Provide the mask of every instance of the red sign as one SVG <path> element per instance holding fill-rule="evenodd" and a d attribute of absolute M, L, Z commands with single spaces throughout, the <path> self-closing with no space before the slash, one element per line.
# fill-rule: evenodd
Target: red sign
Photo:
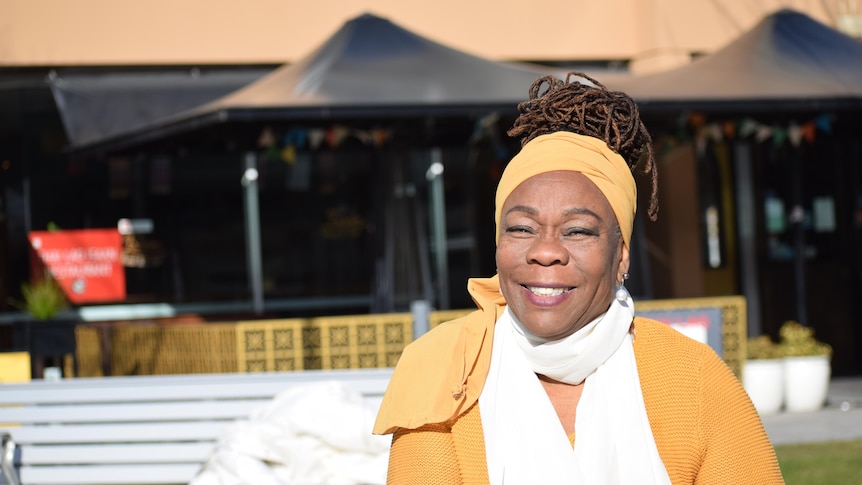
<path fill-rule="evenodd" d="M 47 268 L 66 294 L 69 301 L 75 304 L 95 302 L 123 301 L 126 296 L 125 273 L 121 262 L 122 250 L 122 239 L 117 229 L 89 229 L 87 230 L 35 231 L 29 233 L 29 240 L 41 263 Z"/>

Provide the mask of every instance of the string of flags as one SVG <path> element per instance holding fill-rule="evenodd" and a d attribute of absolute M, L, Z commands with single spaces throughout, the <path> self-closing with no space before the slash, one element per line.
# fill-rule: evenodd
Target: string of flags
<path fill-rule="evenodd" d="M 271 127 L 265 127 L 258 138 L 258 147 L 262 149 L 264 160 L 280 160 L 291 165 L 296 161 L 297 151 L 305 149 L 316 150 L 324 145 L 330 148 L 336 148 L 348 139 L 353 138 L 368 146 L 381 147 L 391 138 L 391 131 L 386 129 L 378 128 L 367 130 L 356 129 L 339 125 L 334 125 L 328 128 L 291 128 L 279 137 Z"/>
<path fill-rule="evenodd" d="M 751 117 L 746 117 L 734 120 L 708 121 L 703 113 L 692 113 L 681 118 L 681 124 L 687 128 L 684 135 L 676 138 L 689 138 L 693 135 L 698 152 L 703 152 L 710 141 L 716 142 L 746 139 L 752 139 L 760 143 L 771 141 L 775 146 L 780 146 L 788 142 L 796 148 L 804 142 L 810 144 L 814 143 L 819 133 L 831 134 L 833 130 L 833 114 L 823 113 L 802 123 L 791 121 L 784 123 L 763 123 Z M 327 128 L 291 128 L 279 136 L 271 127 L 265 127 L 258 138 L 257 145 L 263 151 L 263 160 L 274 161 L 282 161 L 292 165 L 296 160 L 298 150 L 316 150 L 323 146 L 330 148 L 336 148 L 349 139 L 355 139 L 367 146 L 380 147 L 390 140 L 392 134 L 391 130 L 382 128 L 360 129 L 339 125 L 334 125 Z M 473 138 L 487 134 L 489 126 L 494 126 L 494 118 L 480 120 L 476 127 Z M 498 140 L 495 145 L 498 156 L 505 157 L 507 153 L 504 146 Z"/>
<path fill-rule="evenodd" d="M 738 120 L 727 120 L 719 122 L 708 122 L 703 114 L 693 113 L 688 116 L 687 122 L 694 133 L 695 141 L 699 149 L 704 148 L 709 141 L 717 142 L 744 139 L 753 139 L 760 143 L 770 141 L 776 146 L 780 146 L 787 142 L 796 147 L 800 146 L 803 141 L 809 144 L 815 143 L 818 132 L 826 134 L 832 134 L 833 115 L 824 113 L 803 123 L 790 121 L 785 124 L 771 123 L 762 123 L 750 117 L 746 117 Z"/>

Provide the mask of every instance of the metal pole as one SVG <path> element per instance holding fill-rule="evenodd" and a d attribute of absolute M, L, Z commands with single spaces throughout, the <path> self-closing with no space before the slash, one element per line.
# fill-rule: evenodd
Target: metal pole
<path fill-rule="evenodd" d="M 745 142 L 736 142 L 734 147 L 736 199 L 737 229 L 739 244 L 739 255 L 740 280 L 742 292 L 746 299 L 747 313 L 747 336 L 756 337 L 762 333 L 761 311 L 760 298 L 756 232 L 757 227 L 755 218 L 756 210 L 753 168 L 753 163 L 749 144 Z"/>
<path fill-rule="evenodd" d="M 440 148 L 433 148 L 431 152 L 431 164 L 426 173 L 426 178 L 430 184 L 430 197 L 431 227 L 437 281 L 439 309 L 449 309 L 448 271 L 448 253 L 446 229 L 445 199 L 443 181 L 444 168 Z"/>
<path fill-rule="evenodd" d="M 263 314 L 263 282 L 259 207 L 257 179 L 259 175 L 256 167 L 257 163 L 255 152 L 247 152 L 244 157 L 244 170 L 242 181 L 244 196 L 247 266 L 254 313 L 258 315 Z"/>
<path fill-rule="evenodd" d="M 424 300 L 415 300 L 411 302 L 410 306 L 413 319 L 413 340 L 417 339 L 424 334 L 427 333 L 430 327 L 430 305 L 428 301 Z"/>
<path fill-rule="evenodd" d="M 801 156 L 795 149 L 792 156 L 793 184 L 793 191 L 794 205 L 790 215 L 790 220 L 793 225 L 795 247 L 794 256 L 795 293 L 797 320 L 803 325 L 807 326 L 807 310 L 806 267 L 806 255 L 804 198 L 802 164 Z"/>

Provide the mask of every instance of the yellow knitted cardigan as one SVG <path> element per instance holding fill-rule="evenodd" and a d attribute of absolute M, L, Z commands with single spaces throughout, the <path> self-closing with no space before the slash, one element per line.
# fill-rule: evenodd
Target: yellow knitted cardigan
<path fill-rule="evenodd" d="M 478 398 L 488 370 L 493 323 L 505 304 L 499 294 L 496 278 L 471 280 L 469 290 L 480 309 L 467 317 L 442 325 L 407 347 L 397 366 L 378 415 L 374 433 L 394 433 L 390 455 L 388 484 L 460 484 L 488 483 L 488 478 Z M 646 410 L 659 453 L 673 484 L 784 484 L 773 449 L 757 413 L 739 382 L 722 360 L 707 346 L 690 339 L 663 323 L 637 317 L 634 323 L 634 349 Z"/>

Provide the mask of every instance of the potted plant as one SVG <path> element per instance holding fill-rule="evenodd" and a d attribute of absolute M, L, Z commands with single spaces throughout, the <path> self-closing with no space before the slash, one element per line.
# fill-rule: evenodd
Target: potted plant
<path fill-rule="evenodd" d="M 76 351 L 75 329 L 76 319 L 59 318 L 61 312 L 70 306 L 63 290 L 47 271 L 45 276 L 32 283 L 21 284 L 22 301 L 12 301 L 13 305 L 31 316 L 31 320 L 25 321 L 18 331 L 20 344 L 15 345 L 29 352 L 33 363 L 33 377 L 41 377 L 45 365 L 62 366 L 62 356 Z"/>
<path fill-rule="evenodd" d="M 795 321 L 787 321 L 779 329 L 779 347 L 784 357 L 784 373 L 785 403 L 787 411 L 794 412 L 804 412 L 818 410 L 824 405 L 831 375 L 831 364 L 832 346 L 814 339 L 814 330 Z"/>
<path fill-rule="evenodd" d="M 767 335 L 763 335 L 747 340 L 747 359 L 743 367 L 743 385 L 756 409 L 762 415 L 768 415 L 777 413 L 781 410 L 784 399 L 784 363 L 781 352 L 775 342 Z"/>
<path fill-rule="evenodd" d="M 53 278 L 47 276 L 32 284 L 27 283 L 21 284 L 21 292 L 23 300 L 23 304 L 18 305 L 20 309 L 27 312 L 36 320 L 44 321 L 52 319 L 62 310 L 68 307 L 67 299 L 63 291 Z"/>

